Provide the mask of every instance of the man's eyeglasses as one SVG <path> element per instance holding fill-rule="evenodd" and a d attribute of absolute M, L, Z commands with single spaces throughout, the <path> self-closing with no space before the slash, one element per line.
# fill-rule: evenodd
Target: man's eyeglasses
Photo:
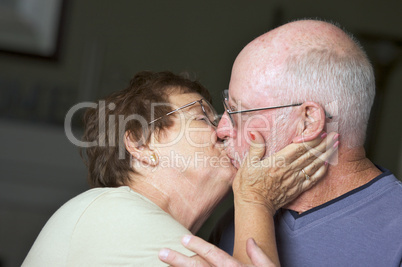
<path fill-rule="evenodd" d="M 213 126 L 215 127 L 218 125 L 219 121 L 219 117 L 216 112 L 212 106 L 207 100 L 203 99 L 199 99 L 199 100 L 194 101 L 169 112 L 166 114 L 149 122 L 149 125 L 159 120 L 176 112 L 194 105 L 198 103 L 200 104 L 203 115 L 207 118 L 209 123 Z"/>
<path fill-rule="evenodd" d="M 224 90 L 222 93 L 223 104 L 226 112 L 227 112 L 233 127 L 235 126 L 235 122 L 232 115 L 235 114 L 250 112 L 255 111 L 259 111 L 264 110 L 281 108 L 288 107 L 299 106 L 303 104 L 303 103 L 292 104 L 279 106 L 269 107 L 260 108 L 244 110 L 236 111 L 232 111 L 230 108 L 228 101 L 229 97 L 228 96 L 228 90 Z"/>

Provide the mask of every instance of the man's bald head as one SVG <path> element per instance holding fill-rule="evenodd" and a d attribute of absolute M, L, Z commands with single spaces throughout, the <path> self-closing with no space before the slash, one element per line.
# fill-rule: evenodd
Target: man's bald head
<path fill-rule="evenodd" d="M 247 45 L 239 55 L 239 57 L 243 53 L 253 51 L 261 56 L 265 58 L 275 58 L 278 54 L 274 54 L 266 55 L 267 51 L 279 53 L 280 56 L 289 53 L 293 54 L 299 52 L 303 52 L 312 49 L 328 49 L 341 54 L 353 52 L 357 52 L 360 48 L 349 34 L 346 33 L 338 27 L 333 24 L 327 22 L 311 20 L 300 20 L 283 25 L 258 37 Z"/>
<path fill-rule="evenodd" d="M 286 24 L 260 36 L 247 45 L 237 57 L 233 67 L 230 88 L 236 94 L 240 90 L 248 89 L 251 93 L 245 100 L 250 105 L 264 106 L 313 101 L 320 104 L 329 114 L 340 117 L 334 120 L 335 129 L 326 129 L 338 131 L 343 134 L 345 143 L 350 147 L 361 146 L 364 142 L 366 128 L 375 92 L 373 71 L 366 55 L 354 38 L 333 24 L 321 21 L 309 20 L 301 20 Z M 282 112 L 291 112 L 291 108 Z"/>

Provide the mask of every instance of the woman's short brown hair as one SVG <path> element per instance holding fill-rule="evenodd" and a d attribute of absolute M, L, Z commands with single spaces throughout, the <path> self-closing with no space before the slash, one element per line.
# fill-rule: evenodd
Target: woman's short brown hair
<path fill-rule="evenodd" d="M 144 118 L 146 122 L 150 122 L 152 118 L 157 118 L 164 115 L 173 109 L 166 105 L 159 105 L 152 107 L 152 103 L 169 103 L 169 95 L 184 93 L 197 93 L 210 102 L 211 97 L 208 91 L 197 81 L 193 81 L 182 75 L 176 75 L 170 72 L 156 72 L 144 71 L 136 74 L 126 89 L 118 91 L 99 101 L 97 107 L 87 109 L 83 118 L 85 130 L 82 141 L 89 142 L 98 141 L 96 145 L 83 149 L 81 155 L 88 168 L 88 181 L 91 187 L 114 187 L 127 185 L 130 179 L 130 173 L 135 173 L 130 164 L 130 154 L 125 149 L 123 140 L 125 132 L 129 132 L 132 139 L 145 145 L 149 142 L 150 132 L 146 133 L 139 120 L 135 119 L 127 119 L 122 127 L 120 122 L 132 115 Z M 167 116 L 162 120 L 158 120 L 148 130 L 158 134 L 173 124 L 172 116 Z"/>

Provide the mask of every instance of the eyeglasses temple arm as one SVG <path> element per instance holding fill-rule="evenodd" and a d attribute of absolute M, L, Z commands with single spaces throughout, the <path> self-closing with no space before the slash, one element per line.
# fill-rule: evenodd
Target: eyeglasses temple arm
<path fill-rule="evenodd" d="M 155 119 L 148 123 L 148 125 L 149 125 L 165 117 L 166 116 L 168 116 L 175 112 L 176 112 L 187 107 L 195 104 L 195 103 L 200 101 L 201 100 L 197 100 L 183 106 L 171 111 L 164 115 Z"/>
<path fill-rule="evenodd" d="M 303 104 L 304 103 L 296 103 L 298 104 L 293 104 L 281 106 L 270 107 L 262 108 L 252 109 L 248 110 L 232 111 L 226 111 L 231 114 L 244 113 L 255 111 L 265 110 L 279 108 L 290 107 L 295 106 L 299 106 Z"/>

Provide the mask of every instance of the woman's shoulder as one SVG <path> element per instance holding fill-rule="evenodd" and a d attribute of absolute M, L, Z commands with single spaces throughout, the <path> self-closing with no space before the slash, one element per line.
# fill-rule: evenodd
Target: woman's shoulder
<path fill-rule="evenodd" d="M 99 223 L 118 220 L 120 225 L 126 224 L 129 225 L 140 225 L 143 227 L 152 221 L 155 225 L 159 223 L 166 224 L 179 224 L 171 216 L 150 200 L 144 196 L 134 191 L 129 186 L 120 186 L 122 187 L 110 188 L 97 188 L 89 190 L 77 196 L 65 204 L 66 207 L 62 207 L 65 211 L 61 213 L 66 213 L 66 211 L 71 214 L 71 213 L 67 211 L 73 208 L 79 217 L 77 223 L 82 223 L 85 221 L 93 223 L 95 220 Z"/>
<path fill-rule="evenodd" d="M 90 209 L 98 210 L 98 212 L 106 211 L 114 213 L 117 212 L 131 213 L 134 212 L 147 212 L 151 210 L 155 213 L 164 212 L 161 208 L 144 196 L 134 191 L 128 186 L 120 186 L 122 187 L 110 188 L 98 188 L 89 190 L 85 192 L 81 195 L 77 196 L 77 201 L 80 202 L 85 198 L 87 206 L 86 212 Z"/>
<path fill-rule="evenodd" d="M 45 228 L 58 228 L 62 226 L 68 231 L 73 231 L 78 225 L 84 221 L 90 222 L 99 220 L 99 218 L 103 218 L 103 223 L 120 217 L 123 218 L 121 224 L 133 218 L 144 218 L 150 216 L 164 217 L 167 214 L 155 204 L 141 195 L 133 191 L 126 186 L 112 188 L 111 187 L 103 188 L 94 188 L 86 191 L 69 200 L 56 211 L 49 220 Z"/>
<path fill-rule="evenodd" d="M 189 233 L 187 229 L 180 224 L 155 204 L 143 196 L 133 191 L 128 187 L 119 187 L 117 188 L 95 188 L 82 193 L 64 204 L 52 217 L 48 222 L 37 239 L 26 260 L 27 264 L 43 258 L 47 263 L 53 262 L 57 263 L 64 262 L 73 263 L 91 262 L 92 266 L 96 262 L 107 262 L 112 257 L 128 263 L 138 258 L 147 261 L 159 262 L 157 254 L 161 247 L 171 247 L 180 251 L 185 249 L 181 247 L 180 240 L 183 235 Z"/>
<path fill-rule="evenodd" d="M 126 205 L 143 205 L 151 207 L 156 206 L 155 204 L 143 196 L 133 191 L 127 186 L 122 186 L 120 187 L 114 187 L 94 188 L 86 191 L 80 194 L 66 202 L 59 210 L 71 208 L 75 210 L 79 209 L 79 207 L 86 209 L 90 208 L 90 206 L 98 204 L 109 205 L 113 204 Z"/>
<path fill-rule="evenodd" d="M 69 257 L 70 260 L 80 258 L 81 252 L 84 248 L 87 255 L 84 257 L 92 260 L 102 262 L 103 257 L 115 257 L 122 261 L 127 261 L 135 259 L 148 261 L 159 262 L 157 255 L 160 248 L 165 247 L 172 247 L 184 253 L 189 253 L 180 245 L 180 240 L 183 235 L 190 233 L 187 229 L 175 220 L 155 204 L 143 196 L 133 191 L 128 187 L 122 187 L 111 190 L 108 190 L 99 195 L 88 207 L 82 215 L 76 225 L 71 240 L 71 247 Z M 125 257 L 121 258 L 121 255 L 130 255 L 129 260 Z"/>

